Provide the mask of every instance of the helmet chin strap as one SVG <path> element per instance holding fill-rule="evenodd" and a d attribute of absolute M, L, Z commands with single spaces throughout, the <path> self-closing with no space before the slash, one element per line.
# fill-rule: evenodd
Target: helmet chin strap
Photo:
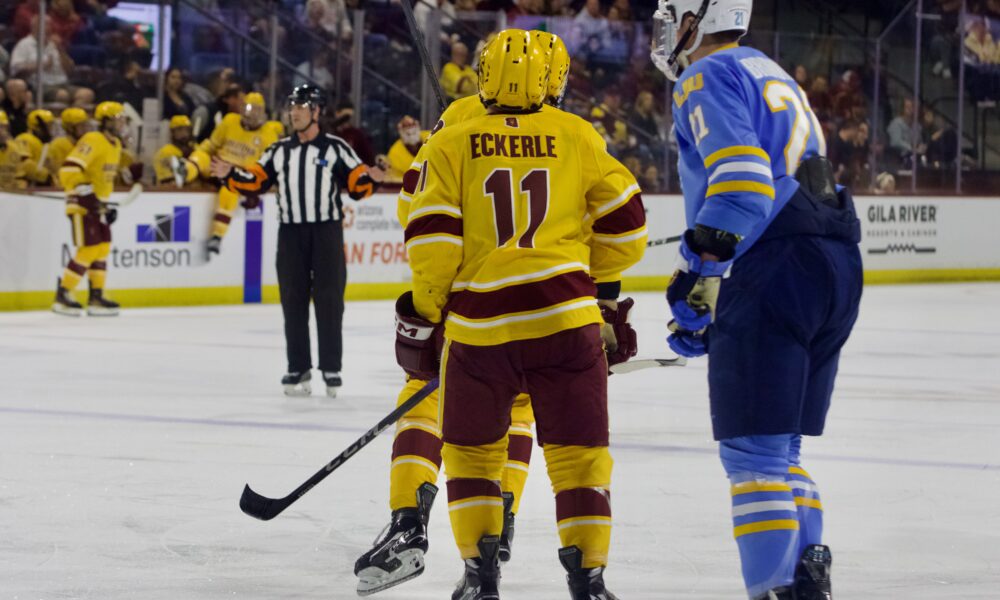
<path fill-rule="evenodd" d="M 317 124 L 318 122 L 313 116 L 313 110 L 316 108 L 311 104 L 309 104 L 310 108 L 310 121 L 306 126 L 301 129 L 296 129 L 296 133 L 303 133 L 313 126 L 313 124 Z"/>
<path fill-rule="evenodd" d="M 711 0 L 704 0 L 690 27 L 681 38 L 673 50 L 668 60 L 668 64 L 677 64 L 679 57 L 683 56 L 687 57 L 699 47 L 702 41 L 704 34 L 700 28 L 700 24 L 705 16 Z M 690 50 L 684 50 L 691 37 L 696 32 L 696 36 L 695 42 Z M 683 15 L 680 16 L 681 20 L 683 20 Z"/>

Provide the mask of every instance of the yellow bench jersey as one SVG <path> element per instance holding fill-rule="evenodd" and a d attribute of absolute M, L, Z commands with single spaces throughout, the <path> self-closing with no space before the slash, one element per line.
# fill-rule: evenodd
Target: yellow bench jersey
<path fill-rule="evenodd" d="M 13 140 L 10 140 L 0 148 L 0 188 L 10 190 L 20 190 L 26 188 L 26 164 L 30 159 L 27 151 L 23 146 Z"/>
<path fill-rule="evenodd" d="M 67 158 L 59 172 L 59 180 L 67 194 L 72 194 L 78 185 L 87 184 L 92 186 L 94 194 L 102 201 L 107 201 L 112 192 L 121 159 L 121 142 L 117 139 L 111 140 L 103 133 L 95 131 L 83 135 Z"/>
<path fill-rule="evenodd" d="M 490 345 L 535 338 L 602 321 L 596 302 L 594 281 L 622 272 L 643 257 L 647 237 L 640 190 L 632 174 L 607 152 L 605 143 L 588 122 L 558 109 L 550 108 L 530 114 L 493 114 L 480 117 L 437 131 L 427 143 L 406 226 L 406 240 L 413 276 L 415 305 L 421 316 L 439 322 L 447 303 L 446 337 L 470 345 Z"/>
<path fill-rule="evenodd" d="M 242 168 L 248 168 L 258 160 L 265 149 L 277 141 L 283 134 L 283 126 L 275 121 L 268 121 L 257 130 L 249 131 L 243 128 L 240 115 L 236 113 L 228 113 L 213 131 L 210 137 L 199 144 L 198 149 L 210 155 L 214 155 L 225 161 Z"/>
<path fill-rule="evenodd" d="M 168 143 L 159 149 L 154 156 L 153 163 L 156 184 L 172 183 L 174 180 L 174 173 L 172 167 L 172 158 L 180 159 L 184 158 L 184 152 L 173 143 Z"/>
<path fill-rule="evenodd" d="M 49 145 L 48 159 L 54 172 L 58 172 L 65 160 L 72 151 L 75 145 L 73 140 L 66 136 L 61 136 L 52 140 Z"/>

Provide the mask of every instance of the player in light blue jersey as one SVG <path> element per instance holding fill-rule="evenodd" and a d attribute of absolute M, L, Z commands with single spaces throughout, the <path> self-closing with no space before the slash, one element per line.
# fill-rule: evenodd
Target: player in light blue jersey
<path fill-rule="evenodd" d="M 753 0 L 661 0 L 654 16 L 653 62 L 675 83 L 673 110 L 687 223 L 676 271 L 666 292 L 673 318 L 668 343 L 677 353 L 691 357 L 708 354 L 712 432 L 720 443 L 720 457 L 731 483 L 734 532 L 740 552 L 744 581 L 751 600 L 831 600 L 831 552 L 822 542 L 822 505 L 815 484 L 799 462 L 800 436 L 822 434 L 842 347 L 856 321 L 862 286 L 859 224 L 849 192 L 836 187 L 821 128 L 803 91 L 783 69 L 759 51 L 737 46 L 749 25 Z"/>

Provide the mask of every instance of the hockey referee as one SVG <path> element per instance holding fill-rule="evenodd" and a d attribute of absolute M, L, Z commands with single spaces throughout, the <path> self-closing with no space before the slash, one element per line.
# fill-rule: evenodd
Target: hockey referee
<path fill-rule="evenodd" d="M 231 191 L 243 194 L 260 194 L 273 186 L 277 197 L 280 222 L 276 263 L 287 350 L 288 371 L 282 380 L 286 395 L 310 395 L 311 361 L 309 327 L 309 303 L 313 299 L 316 315 L 320 369 L 329 396 L 334 397 L 342 381 L 342 323 L 346 269 L 343 243 L 341 190 L 345 190 L 353 200 L 369 197 L 385 176 L 382 168 L 366 166 L 343 139 L 321 131 L 319 121 L 325 103 L 324 94 L 316 86 L 300 85 L 288 97 L 288 109 L 294 135 L 280 140 L 266 149 L 257 163 L 245 170 L 214 158 L 210 172 L 224 181 Z"/>

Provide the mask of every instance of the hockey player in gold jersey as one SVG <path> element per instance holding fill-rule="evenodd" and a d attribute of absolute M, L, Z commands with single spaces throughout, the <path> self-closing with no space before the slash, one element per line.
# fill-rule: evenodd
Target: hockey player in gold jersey
<path fill-rule="evenodd" d="M 215 128 L 209 138 L 201 142 L 189 158 L 197 165 L 203 177 L 209 177 L 211 157 L 217 157 L 223 161 L 241 168 L 250 168 L 260 157 L 264 150 L 283 136 L 283 126 L 278 121 L 268 121 L 263 95 L 254 92 L 246 95 L 243 113 L 228 113 Z M 224 186 L 219 189 L 218 204 L 208 245 L 208 254 L 219 253 L 222 240 L 228 229 L 240 197 L 237 193 Z M 245 196 L 243 204 L 245 208 L 255 208 L 261 203 L 258 196 Z"/>
<path fill-rule="evenodd" d="M 61 111 L 60 120 L 64 135 L 55 138 L 49 143 L 48 158 L 53 173 L 58 177 L 58 172 L 78 141 L 88 131 L 89 119 L 83 108 L 71 107 Z"/>
<path fill-rule="evenodd" d="M 11 138 L 9 119 L 5 111 L 0 110 L 0 189 L 17 191 L 24 190 L 27 186 L 26 174 L 30 157 L 22 145 Z"/>
<path fill-rule="evenodd" d="M 154 157 L 153 163 L 156 183 L 160 185 L 171 183 L 179 187 L 192 183 L 197 179 L 199 171 L 196 165 L 186 158 L 193 150 L 192 121 L 185 115 L 175 115 L 169 120 L 170 142 L 159 149 Z"/>
<path fill-rule="evenodd" d="M 550 65 L 544 58 L 550 51 L 528 32 L 507 30 L 490 45 L 480 61 L 480 96 L 490 113 L 439 131 L 429 140 L 405 230 L 415 289 L 397 302 L 397 357 L 404 368 L 419 368 L 435 350 L 434 337 L 443 327 L 444 339 L 440 370 L 440 412 L 451 524 L 466 569 L 452 600 L 499 599 L 499 537 L 503 526 L 502 479 L 511 402 L 520 391 L 529 393 L 554 492 L 559 533 L 563 546 L 560 552 L 573 600 L 613 600 L 602 581 L 610 540 L 610 480 L 612 460 L 608 451 L 607 361 L 601 339 L 611 351 L 621 327 L 613 300 L 596 301 L 597 281 L 622 271 L 641 259 L 646 241 L 645 218 L 638 186 L 630 172 L 608 154 L 604 143 L 589 123 L 559 110 L 539 110 L 546 95 Z"/>
<path fill-rule="evenodd" d="M 54 170 L 51 166 L 49 146 L 52 140 L 52 129 L 54 122 L 54 117 L 50 110 L 37 109 L 30 112 L 27 119 L 28 130 L 18 135 L 16 139 L 28 153 L 30 160 L 27 166 L 26 175 L 31 182 L 38 185 L 45 185 L 49 183 Z"/>
<path fill-rule="evenodd" d="M 358 594 L 368 595 L 416 577 L 423 571 L 423 555 L 427 547 L 425 525 L 437 489 L 435 485 L 441 464 L 441 433 L 438 421 L 438 393 L 434 392 L 397 422 L 390 472 L 390 491 L 391 525 L 356 563 L 355 572 L 359 577 Z M 527 477 L 533 443 L 532 430 L 534 419 L 528 394 L 519 394 L 514 401 L 507 438 L 507 457 L 501 481 L 505 512 L 500 544 L 500 561 L 510 560 L 515 516 L 518 512 Z M 533 34 L 553 45 L 553 75 L 550 79 L 548 101 L 555 107 L 561 103 L 567 84 L 569 57 L 564 43 L 557 36 L 536 30 Z M 454 100 L 441 116 L 434 130 L 488 114 L 478 94 Z M 397 215 L 404 228 L 424 155 L 422 147 L 406 172 L 397 203 Z M 426 379 L 410 377 L 398 397 L 397 404 L 402 404 L 427 383 Z"/>
<path fill-rule="evenodd" d="M 84 275 L 89 276 L 90 290 L 87 313 L 93 316 L 112 316 L 118 314 L 119 305 L 103 296 L 107 266 L 106 259 L 110 254 L 111 236 L 110 227 L 117 215 L 116 209 L 108 204 L 118 172 L 121 156 L 121 137 L 126 126 L 124 107 L 118 102 L 102 102 L 95 108 L 95 118 L 99 125 L 98 131 L 89 132 L 81 137 L 59 171 L 59 181 L 67 196 L 67 214 L 70 218 L 74 245 L 77 249 L 74 257 L 66 267 L 60 280 L 52 310 L 57 313 L 72 316 L 81 316 L 83 307 L 73 299 L 72 292 Z"/>

